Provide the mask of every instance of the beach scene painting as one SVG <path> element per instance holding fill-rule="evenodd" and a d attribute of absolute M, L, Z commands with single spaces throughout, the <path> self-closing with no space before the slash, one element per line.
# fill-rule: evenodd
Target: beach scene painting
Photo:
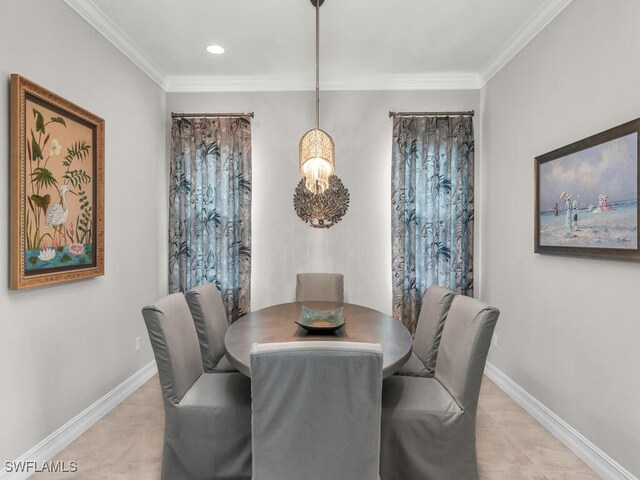
<path fill-rule="evenodd" d="M 629 123 L 537 158 L 537 208 L 536 251 L 609 254 L 638 252 L 638 121 Z"/>
<path fill-rule="evenodd" d="M 20 214 L 12 228 L 15 254 L 15 289 L 91 276 L 102 269 L 102 205 L 103 137 L 103 121 L 91 114 L 18 76 L 13 79 L 16 98 L 14 133 L 14 175 L 12 187 L 13 208 Z"/>

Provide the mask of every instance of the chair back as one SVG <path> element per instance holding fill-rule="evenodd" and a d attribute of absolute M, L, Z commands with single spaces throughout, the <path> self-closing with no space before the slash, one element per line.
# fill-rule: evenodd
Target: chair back
<path fill-rule="evenodd" d="M 148 331 L 158 368 L 160 383 L 165 401 L 174 404 L 178 404 L 186 392 L 203 373 L 202 362 L 198 347 L 198 341 L 193 320 L 183 294 L 178 292 L 159 299 L 152 305 L 144 307 L 142 312 Z"/>
<path fill-rule="evenodd" d="M 379 467 L 382 373 L 382 350 L 380 344 L 324 341 L 304 341 L 287 343 L 255 344 L 251 348 L 253 480 L 271 480 L 294 479 L 317 480 L 333 479 L 350 480 L 378 480 Z"/>
<path fill-rule="evenodd" d="M 413 350 L 424 364 L 428 371 L 432 372 L 435 370 L 436 360 L 443 327 L 453 300 L 456 295 L 453 291 L 444 288 L 437 285 L 431 285 L 424 295 L 416 329 L 414 339 Z"/>
<path fill-rule="evenodd" d="M 227 318 L 221 296 L 215 284 L 211 283 L 201 285 L 185 293 L 185 297 L 192 315 L 198 337 L 204 371 L 212 371 L 225 354 L 224 337 L 228 328 Z"/>
<path fill-rule="evenodd" d="M 470 297 L 459 295 L 453 300 L 443 329 L 434 376 L 449 392 L 463 409 L 471 414 L 475 414 L 483 374 L 491 339 L 499 314 L 499 310 Z"/>
<path fill-rule="evenodd" d="M 296 292 L 296 301 L 300 302 L 305 301 L 329 301 L 342 303 L 344 298 L 344 282 L 342 274 L 322 273 L 297 273 Z"/>

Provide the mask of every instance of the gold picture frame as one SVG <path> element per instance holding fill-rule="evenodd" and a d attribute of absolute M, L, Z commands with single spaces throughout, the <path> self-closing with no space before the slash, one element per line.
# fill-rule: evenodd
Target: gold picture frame
<path fill-rule="evenodd" d="M 104 274 L 104 120 L 82 108 L 17 74 L 11 74 L 11 162 L 10 289 L 21 289 L 100 276 Z"/>

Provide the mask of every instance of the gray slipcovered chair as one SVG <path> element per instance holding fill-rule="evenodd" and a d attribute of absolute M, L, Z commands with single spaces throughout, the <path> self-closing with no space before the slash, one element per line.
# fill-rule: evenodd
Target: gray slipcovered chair
<path fill-rule="evenodd" d="M 413 349 L 411 357 L 396 374 L 405 376 L 432 377 L 435 370 L 437 355 L 443 328 L 452 302 L 457 293 L 437 285 L 431 285 L 424 295 L 413 342 Z"/>
<path fill-rule="evenodd" d="M 463 296 L 455 296 L 443 332 L 434 377 L 428 378 L 393 376 L 386 379 L 383 386 L 383 401 L 381 435 L 381 480 L 405 480 L 410 479 L 433 480 L 478 480 L 475 431 L 477 404 L 484 368 L 492 334 L 500 311 L 477 300 Z"/>
<path fill-rule="evenodd" d="M 225 373 L 207 374 L 203 373 L 196 332 L 188 306 L 182 293 L 175 293 L 159 300 L 153 305 L 144 307 L 142 311 L 156 359 L 165 408 L 165 425 L 162 480 L 188 480 L 251 479 L 251 404 L 250 379 L 239 373 Z"/>
<path fill-rule="evenodd" d="M 344 298 L 344 282 L 342 274 L 322 273 L 297 273 L 296 292 L 296 301 L 300 302 L 307 301 L 328 301 L 342 303 Z"/>
<path fill-rule="evenodd" d="M 184 294 L 193 318 L 200 346 L 203 368 L 206 373 L 233 372 L 237 371 L 230 363 L 225 355 L 224 339 L 228 326 L 227 317 L 220 294 L 214 283 L 200 285 Z"/>
<path fill-rule="evenodd" d="M 380 418 L 382 379 L 382 350 L 380 344 L 322 341 L 305 341 L 285 343 L 253 344 L 250 355 L 253 401 L 252 405 L 253 457 L 254 480 L 379 480 Z"/>

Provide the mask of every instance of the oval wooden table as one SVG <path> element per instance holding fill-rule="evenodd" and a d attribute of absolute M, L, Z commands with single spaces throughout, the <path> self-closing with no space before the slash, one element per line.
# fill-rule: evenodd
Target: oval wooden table
<path fill-rule="evenodd" d="M 233 366 L 245 375 L 250 376 L 250 349 L 253 343 L 267 343 L 301 341 L 320 341 L 324 340 L 378 343 L 382 345 L 383 353 L 383 376 L 386 377 L 398 371 L 411 355 L 412 339 L 407 329 L 400 323 L 391 317 L 373 309 L 348 303 L 341 304 L 332 302 L 294 302 L 269 307 L 252 312 L 239 319 L 230 326 L 225 337 L 225 348 L 227 357 Z M 343 306 L 345 325 L 334 333 L 322 334 L 311 334 L 293 322 L 300 317 L 302 305 L 319 310 L 331 310 Z"/>

